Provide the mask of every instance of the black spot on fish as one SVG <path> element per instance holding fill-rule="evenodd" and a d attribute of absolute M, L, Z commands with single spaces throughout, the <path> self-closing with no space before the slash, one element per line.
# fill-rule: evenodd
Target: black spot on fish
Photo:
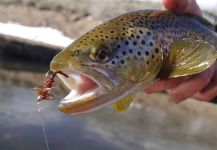
<path fill-rule="evenodd" d="M 147 36 L 150 36 L 152 34 L 150 33 L 152 32 L 148 31 L 146 32 Z"/>
<path fill-rule="evenodd" d="M 146 41 L 145 43 L 145 40 L 142 40 L 141 43 L 143 45 L 145 45 Z"/>
<path fill-rule="evenodd" d="M 112 61 L 112 64 L 115 64 L 115 61 Z"/>
<path fill-rule="evenodd" d="M 136 47 L 137 43 L 136 41 L 135 41 L 133 41 L 133 45 L 135 45 Z"/>
<path fill-rule="evenodd" d="M 138 35 L 135 37 L 138 39 L 140 39 L 140 36 Z"/>
<path fill-rule="evenodd" d="M 143 34 L 143 31 L 141 30 L 138 31 L 140 32 L 138 33 Z"/>
<path fill-rule="evenodd" d="M 168 52 L 167 48 L 164 48 L 165 53 L 169 53 Z"/>
<path fill-rule="evenodd" d="M 146 51 L 145 54 L 147 56 L 149 56 L 150 52 L 149 54 L 149 51 Z"/>
<path fill-rule="evenodd" d="M 122 47 L 118 44 L 117 47 L 118 49 Z"/>
<path fill-rule="evenodd" d="M 133 53 L 133 50 L 131 49 L 129 49 L 129 53 Z"/>
<path fill-rule="evenodd" d="M 141 52 L 139 51 L 137 52 L 138 56 L 141 56 Z"/>
<path fill-rule="evenodd" d="M 129 45 L 129 41 L 125 41 L 125 45 Z"/>
<path fill-rule="evenodd" d="M 123 60 L 121 60 L 121 64 L 124 64 L 126 62 Z"/>
<path fill-rule="evenodd" d="M 151 41 L 149 44 L 152 48 L 153 44 Z"/>
<path fill-rule="evenodd" d="M 155 48 L 155 53 L 159 54 L 157 53 L 159 53 L 159 48 Z"/>
<path fill-rule="evenodd" d="M 125 56 L 126 55 L 126 51 L 124 51 L 121 53 Z"/>
<path fill-rule="evenodd" d="M 161 22 L 159 20 L 155 20 L 155 23 L 158 24 Z"/>

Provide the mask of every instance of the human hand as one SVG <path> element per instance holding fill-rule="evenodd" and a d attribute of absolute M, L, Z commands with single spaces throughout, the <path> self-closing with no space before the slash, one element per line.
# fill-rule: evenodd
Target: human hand
<path fill-rule="evenodd" d="M 217 60 L 211 67 L 204 71 L 198 74 L 191 76 L 175 78 L 170 79 L 166 80 L 161 80 L 155 83 L 150 87 L 146 88 L 145 91 L 147 93 L 153 93 L 162 91 L 166 90 L 175 102 L 180 102 L 192 96 L 204 101 L 209 101 L 213 99 L 213 98 L 217 96 Z M 175 12 L 182 13 L 186 12 L 191 13 L 198 15 L 201 15 L 201 12 L 195 0 L 163 0 L 163 3 L 166 8 L 170 11 Z"/>

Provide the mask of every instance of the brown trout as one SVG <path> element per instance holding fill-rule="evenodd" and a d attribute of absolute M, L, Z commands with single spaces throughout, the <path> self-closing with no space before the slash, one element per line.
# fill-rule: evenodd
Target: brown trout
<path fill-rule="evenodd" d="M 50 70 L 55 72 L 58 71 L 64 72 L 68 77 L 58 74 L 58 76 L 71 91 L 67 96 L 60 101 L 59 110 L 72 115 L 94 111 L 103 108 L 112 103 L 116 109 L 121 112 L 127 110 L 132 102 L 136 91 L 143 89 L 159 79 L 164 78 L 164 79 L 197 74 L 203 71 L 216 61 L 217 57 L 217 36 L 212 25 L 203 18 L 189 14 L 176 14 L 165 11 L 142 10 L 124 14 L 108 21 L 96 27 L 76 40 L 54 57 L 50 65 Z"/>

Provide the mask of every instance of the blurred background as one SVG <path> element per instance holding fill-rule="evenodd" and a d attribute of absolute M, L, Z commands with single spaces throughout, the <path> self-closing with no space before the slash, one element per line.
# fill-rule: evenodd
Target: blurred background
<path fill-rule="evenodd" d="M 96 112 L 78 116 L 69 116 L 62 113 L 57 110 L 58 101 L 68 92 L 61 83 L 56 83 L 56 87 L 54 91 L 57 100 L 52 101 L 45 101 L 37 104 L 36 97 L 33 87 L 37 87 L 43 83 L 45 73 L 48 71 L 49 63 L 53 56 L 75 39 L 97 25 L 110 18 L 131 10 L 146 9 L 164 9 L 159 0 L 79 0 L 1 0 L 0 3 L 0 150 L 84 150 L 88 149 L 93 150 L 184 150 L 217 150 L 217 106 L 211 103 L 198 101 L 190 99 L 178 105 L 173 103 L 165 93 L 160 93 L 147 95 L 142 92 L 138 94 L 132 107 L 126 113 L 118 113 L 111 107 Z M 217 7 L 217 1 L 198 0 L 200 6 L 205 10 L 212 13 L 216 13 Z"/>

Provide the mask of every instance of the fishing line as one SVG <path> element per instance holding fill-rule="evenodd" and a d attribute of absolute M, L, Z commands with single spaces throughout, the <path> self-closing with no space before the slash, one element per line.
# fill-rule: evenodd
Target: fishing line
<path fill-rule="evenodd" d="M 46 133 L 45 124 L 43 115 L 43 111 L 45 111 L 45 109 L 41 107 L 39 107 L 38 110 L 39 113 L 42 113 L 38 116 L 40 116 L 41 120 L 42 127 L 44 139 L 45 139 L 45 142 L 47 150 L 51 150 L 50 149 L 47 136 Z M 38 107 L 40 103 L 38 101 Z"/>

